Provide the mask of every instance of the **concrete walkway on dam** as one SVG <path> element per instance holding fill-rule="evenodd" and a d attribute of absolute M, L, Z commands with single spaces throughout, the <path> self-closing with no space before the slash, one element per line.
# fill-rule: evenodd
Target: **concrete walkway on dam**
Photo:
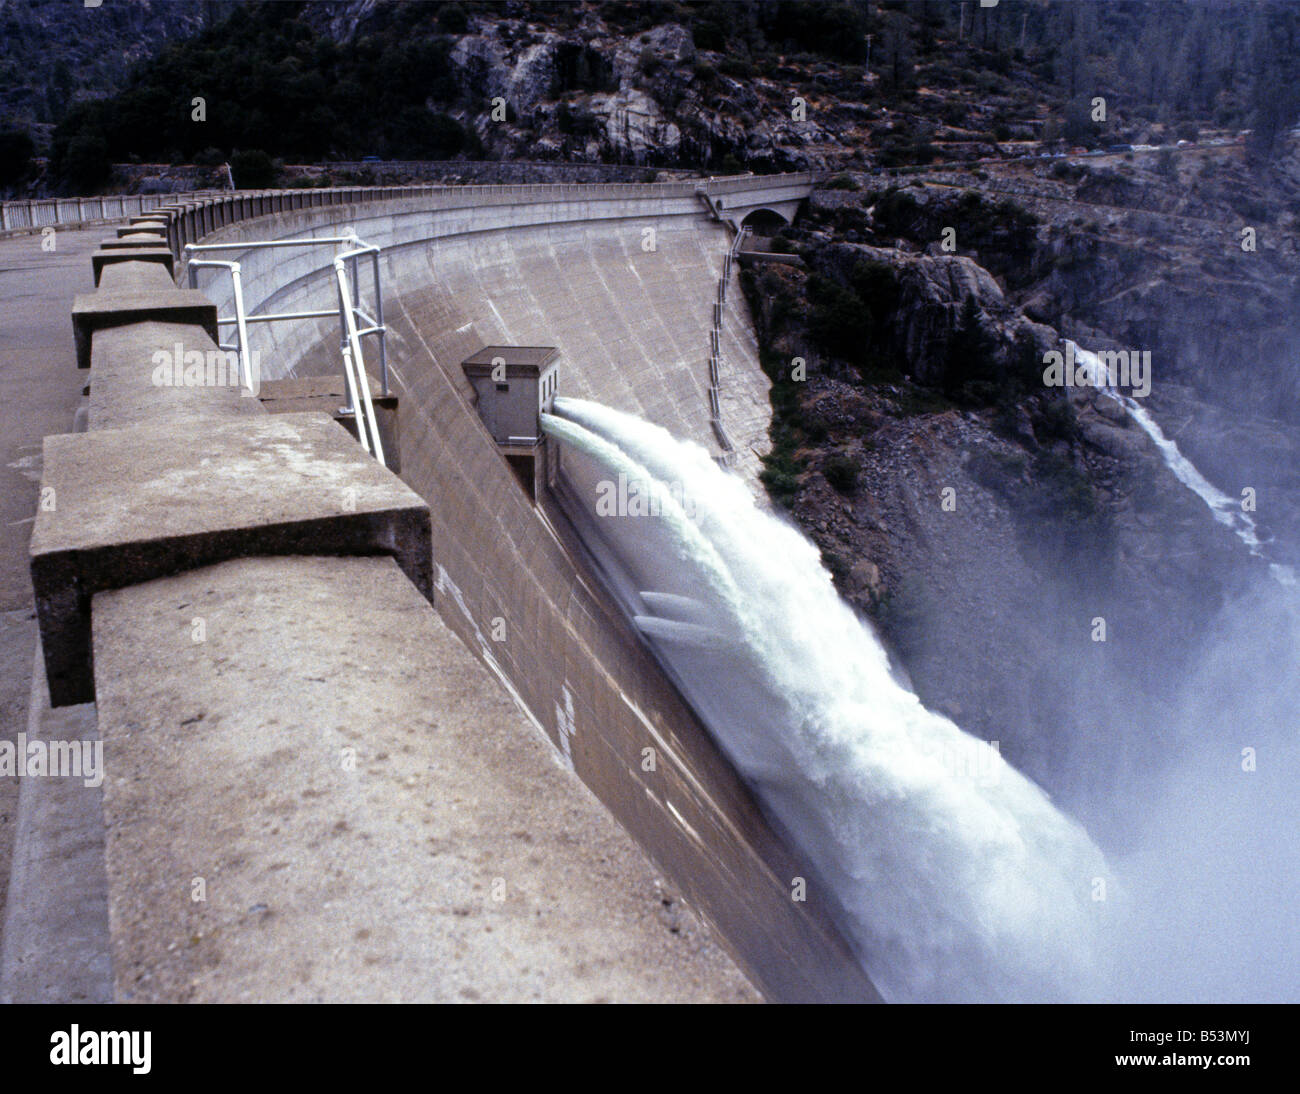
<path fill-rule="evenodd" d="M 101 592 L 93 601 L 95 703 L 47 710 L 39 674 L 29 702 L 36 637 L 26 558 L 44 435 L 69 433 L 87 375 L 76 368 L 69 315 L 74 293 L 91 289 L 90 254 L 106 228 L 59 234 L 56 253 L 41 253 L 38 236 L 0 241 L 0 337 L 6 446 L 4 573 L 6 676 L 6 737 L 28 728 L 29 707 L 49 738 L 103 733 L 107 774 L 101 791 L 64 778 L 6 779 L 4 811 L 10 819 L 20 789 L 19 831 L 0 942 L 0 998 L 13 1001 L 467 1000 L 634 1001 L 751 1001 L 759 996 L 696 914 L 569 769 L 390 558 L 312 555 L 241 557 Z M 252 401 L 200 406 L 139 381 L 155 349 L 174 344 L 177 325 L 146 320 L 92 336 L 88 428 L 96 445 L 167 420 L 179 455 L 233 422 L 259 420 Z M 131 291 L 135 274 L 121 269 L 101 292 Z M 195 618 L 207 625 L 203 643 L 192 639 Z M 192 326 L 182 341 L 200 345 L 205 335 Z M 290 467 L 304 460 L 284 444 Z M 142 287 L 157 273 L 136 269 Z"/>

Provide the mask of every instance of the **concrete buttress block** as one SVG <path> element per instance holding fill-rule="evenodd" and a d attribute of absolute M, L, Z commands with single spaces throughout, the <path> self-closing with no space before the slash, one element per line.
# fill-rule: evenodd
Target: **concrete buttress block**
<path fill-rule="evenodd" d="M 203 327 L 215 343 L 218 339 L 217 308 L 204 293 L 195 289 L 101 291 L 75 296 L 72 318 L 78 367 L 89 368 L 91 361 L 91 338 L 95 331 L 148 320 L 179 323 L 192 323 Z"/>
<path fill-rule="evenodd" d="M 138 223 L 129 224 L 116 229 L 116 235 L 121 238 L 133 235 L 150 236 L 165 235 L 165 227 L 161 222 Z"/>
<path fill-rule="evenodd" d="M 92 254 L 92 263 L 95 285 L 99 286 L 103 269 L 107 265 L 123 262 L 140 261 L 160 264 L 164 266 L 169 277 L 174 277 L 174 259 L 170 250 L 162 246 L 138 247 L 102 249 Z"/>
<path fill-rule="evenodd" d="M 201 422 L 187 432 L 173 423 L 45 437 L 42 497 L 30 545 L 31 571 L 53 707 L 94 700 L 89 607 L 94 594 L 241 557 L 285 555 L 390 555 L 425 598 L 432 601 L 431 523 L 427 504 L 398 478 L 367 455 L 342 428 L 325 415 L 312 412 Z"/>

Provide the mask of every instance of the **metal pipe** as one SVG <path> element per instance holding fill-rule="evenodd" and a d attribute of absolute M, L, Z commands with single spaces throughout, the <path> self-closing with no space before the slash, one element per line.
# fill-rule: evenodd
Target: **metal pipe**
<path fill-rule="evenodd" d="M 336 256 L 334 263 L 343 309 L 343 320 L 346 326 L 351 355 L 345 355 L 345 364 L 356 370 L 357 376 L 356 380 L 361 399 L 358 409 L 363 412 L 357 416 L 358 435 L 362 435 L 363 427 L 362 416 L 364 416 L 364 428 L 370 432 L 375 458 L 386 466 L 383 450 L 369 388 L 360 341 L 352 311 L 346 305 L 348 291 L 345 259 Z"/>
<path fill-rule="evenodd" d="M 349 402 L 354 408 L 359 402 L 357 391 L 358 382 L 354 374 L 354 365 L 352 357 L 352 349 L 345 345 L 342 349 L 345 383 Z M 341 412 L 352 414 L 356 422 L 358 440 L 365 453 L 370 454 L 370 448 L 367 440 L 368 424 L 363 421 L 364 416 L 355 410 L 344 407 Z"/>
<path fill-rule="evenodd" d="M 328 310 L 279 313 L 270 313 L 251 316 L 246 317 L 246 322 L 251 323 L 269 322 L 303 318 L 327 318 L 336 315 L 336 309 L 326 309 Z"/>
<path fill-rule="evenodd" d="M 369 452 L 368 440 L 359 409 L 360 403 L 350 346 L 347 342 L 346 326 L 343 320 L 344 311 L 340 309 L 341 353 L 345 383 L 345 393 L 346 405 L 340 408 L 340 413 L 353 416 L 356 423 L 358 440 L 365 451 Z M 341 286 L 336 285 L 336 290 L 341 294 L 343 290 Z"/>
<path fill-rule="evenodd" d="M 197 269 L 202 268 L 226 268 L 231 275 L 233 299 L 235 314 L 233 321 L 236 327 L 236 348 L 239 355 L 240 369 L 245 382 L 250 391 L 256 390 L 252 374 L 251 359 L 249 355 L 246 321 L 242 288 L 241 268 L 239 262 L 207 259 L 192 259 L 188 264 L 188 275 L 191 288 L 197 288 Z M 228 319 L 224 321 L 228 325 L 232 320 Z"/>
<path fill-rule="evenodd" d="M 335 288 L 338 299 L 338 313 L 340 333 L 340 350 L 344 363 L 345 393 L 345 405 L 339 409 L 341 413 L 356 415 L 358 402 L 355 393 L 351 374 L 350 353 L 346 324 L 344 320 L 345 300 L 343 286 L 339 283 L 336 270 Z M 364 447 L 366 441 L 360 440 Z"/>
<path fill-rule="evenodd" d="M 256 394 L 257 386 L 254 381 L 245 320 L 245 313 L 240 264 L 236 262 L 231 262 L 231 272 L 237 325 L 240 360 L 245 381 L 250 393 Z"/>
<path fill-rule="evenodd" d="M 388 397 L 390 393 L 386 348 L 386 327 L 384 323 L 382 287 L 380 273 L 380 252 L 376 247 L 372 259 L 376 314 L 373 324 L 378 334 L 380 358 L 382 393 L 384 397 Z"/>

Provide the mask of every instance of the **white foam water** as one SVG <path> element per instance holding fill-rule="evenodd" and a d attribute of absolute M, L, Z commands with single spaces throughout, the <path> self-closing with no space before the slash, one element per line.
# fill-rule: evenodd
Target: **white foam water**
<path fill-rule="evenodd" d="M 1055 808 L 1043 790 L 1007 764 L 995 750 L 925 707 L 895 676 L 876 634 L 840 599 L 815 547 L 791 526 L 757 506 L 743 482 L 717 466 L 704 449 L 631 416 L 580 399 L 558 399 L 543 428 L 565 446 L 566 477 L 588 514 L 587 523 L 624 570 L 615 594 L 806 867 L 806 880 L 833 910 L 869 976 L 890 1001 L 1010 1001 L 1094 999 L 1103 996 L 1102 918 L 1115 895 L 1105 861 L 1079 824 Z M 658 501 L 651 512 L 597 514 L 596 498 L 609 495 L 610 476 L 624 475 Z"/>
<path fill-rule="evenodd" d="M 1181 451 L 1176 442 L 1167 437 L 1152 415 L 1136 400 L 1109 384 L 1109 374 L 1097 355 L 1067 340 L 1077 361 L 1081 362 L 1096 387 L 1122 406 L 1153 443 L 1161 454 L 1164 463 L 1181 483 L 1196 494 L 1210 510 L 1215 520 L 1234 532 L 1252 555 L 1262 559 L 1266 558 L 1254 519 L 1240 506 L 1239 502 L 1215 487 Z M 1297 585 L 1297 576 L 1292 567 L 1276 563 L 1269 563 L 1270 574 L 1284 586 L 1293 587 Z"/>
<path fill-rule="evenodd" d="M 1107 383 L 1108 372 L 1095 354 L 1069 342 L 1075 356 L 1100 390 L 1120 404 L 1157 447 L 1165 463 L 1181 483 L 1198 495 L 1211 511 L 1215 520 L 1234 531 L 1253 554 L 1261 555 L 1261 546 L 1254 521 L 1234 500 L 1210 483 L 1181 451 L 1176 443 L 1167 437 L 1148 411 L 1136 400 Z"/>

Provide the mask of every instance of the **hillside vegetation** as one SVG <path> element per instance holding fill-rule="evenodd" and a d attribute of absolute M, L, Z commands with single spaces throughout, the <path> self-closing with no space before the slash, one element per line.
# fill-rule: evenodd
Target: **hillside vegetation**
<path fill-rule="evenodd" d="M 257 150 L 274 159 L 308 162 L 334 159 L 484 157 L 639 163 L 720 171 L 911 164 L 979 158 L 1011 151 L 1014 141 L 1060 140 L 1090 148 L 1117 142 L 1194 136 L 1200 128 L 1252 129 L 1252 152 L 1266 160 L 1297 111 L 1300 65 L 1300 11 L 1286 3 L 1076 3 L 1063 0 L 1006 0 L 991 9 L 949 0 L 867 3 L 850 0 L 732 0 L 553 3 L 539 2 L 387 3 L 389 2 L 210 4 L 213 24 L 199 34 L 165 45 L 114 94 L 101 99 L 72 96 L 59 63 L 34 70 L 47 86 L 37 105 L 7 112 L 11 129 L 41 117 L 59 122 L 52 143 L 55 171 L 66 186 L 88 188 L 103 181 L 110 161 L 179 162 Z M 192 99 L 205 99 L 205 121 L 195 121 Z"/>

